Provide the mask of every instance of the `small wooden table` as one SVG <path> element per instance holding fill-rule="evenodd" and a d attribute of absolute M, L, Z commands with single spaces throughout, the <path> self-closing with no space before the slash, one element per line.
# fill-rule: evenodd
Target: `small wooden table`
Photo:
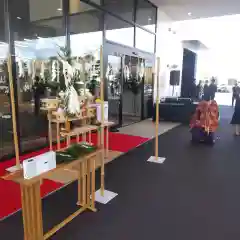
<path fill-rule="evenodd" d="M 105 121 L 104 123 L 100 125 L 100 129 L 103 130 L 103 133 L 106 127 L 106 145 L 105 147 L 104 140 L 105 139 L 100 140 L 101 137 L 99 133 L 98 136 L 98 142 L 101 143 L 99 142 L 103 141 L 104 155 L 105 158 L 107 159 L 109 156 L 109 128 L 115 124 L 116 123 L 112 122 Z"/>
<path fill-rule="evenodd" d="M 94 152 L 86 155 L 76 160 L 69 163 L 63 164 L 58 165 L 56 169 L 47 172 L 35 177 L 28 180 L 24 179 L 23 175 L 23 171 L 18 171 L 13 174 L 9 174 L 3 177 L 6 180 L 11 180 L 15 182 L 20 184 L 21 188 L 22 207 L 22 211 L 24 228 L 24 240 L 44 240 L 49 238 L 80 214 L 88 209 L 94 212 L 96 211 L 95 204 L 95 164 L 96 158 L 100 157 L 101 154 L 103 154 L 102 150 L 97 150 Z M 78 204 L 81 208 L 71 215 L 44 235 L 43 230 L 42 210 L 42 206 L 40 192 L 40 187 L 42 179 L 47 179 L 53 174 L 65 170 L 71 172 L 78 175 Z"/>

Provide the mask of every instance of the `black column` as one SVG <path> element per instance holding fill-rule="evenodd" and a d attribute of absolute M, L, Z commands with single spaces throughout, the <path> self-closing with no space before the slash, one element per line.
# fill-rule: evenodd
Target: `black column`
<path fill-rule="evenodd" d="M 20 155 L 22 153 L 21 149 L 20 138 L 21 138 L 20 133 L 19 112 L 18 100 L 18 96 L 17 89 L 18 89 L 17 82 L 17 71 L 15 54 L 14 37 L 13 27 L 13 23 L 11 17 L 11 13 L 10 8 L 11 10 L 11 4 L 13 0 L 4 0 L 4 15 L 5 35 L 6 41 L 9 45 L 9 55 L 11 55 L 11 60 L 12 64 L 11 69 L 12 67 L 13 83 L 14 93 L 15 105 L 16 123 L 17 127 L 18 141 Z"/>
<path fill-rule="evenodd" d="M 181 97 L 191 98 L 192 97 L 192 90 L 195 77 L 196 67 L 196 53 L 193 52 L 187 49 L 184 49 L 183 60 L 182 76 L 181 91 Z"/>

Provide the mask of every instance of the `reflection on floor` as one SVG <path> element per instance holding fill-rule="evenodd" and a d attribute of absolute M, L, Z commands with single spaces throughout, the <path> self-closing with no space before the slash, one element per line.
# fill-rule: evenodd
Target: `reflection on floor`
<path fill-rule="evenodd" d="M 143 121 L 124 127 L 119 129 L 119 132 L 125 134 L 136 136 L 146 137 L 147 138 L 151 138 L 155 137 L 155 123 L 150 119 L 148 119 Z M 159 135 L 160 135 L 180 125 L 180 123 L 164 122 L 160 122 L 159 125 Z"/>

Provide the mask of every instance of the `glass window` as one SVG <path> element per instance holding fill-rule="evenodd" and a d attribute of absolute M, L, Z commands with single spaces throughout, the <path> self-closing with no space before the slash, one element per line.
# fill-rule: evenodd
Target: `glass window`
<path fill-rule="evenodd" d="M 103 26 L 102 22 L 103 18 L 102 19 L 103 13 L 99 10 L 94 8 L 85 3 L 83 5 L 81 1 L 81 11 L 78 12 L 78 14 L 74 14 L 70 16 L 70 33 L 71 31 L 70 42 L 72 62 L 77 66 L 75 70 L 77 74 L 75 88 L 80 96 L 86 94 L 90 94 L 98 96 L 100 84 L 100 48 L 103 42 L 103 35 L 102 30 Z"/>
<path fill-rule="evenodd" d="M 3 1 L 1 1 L 0 4 L 0 161 L 6 156 L 14 153 L 13 137 L 12 122 L 11 110 L 10 103 L 10 94 L 9 88 L 7 63 L 8 53 L 8 45 L 6 42 L 4 29 L 4 10 Z"/>
<path fill-rule="evenodd" d="M 70 0 L 69 2 L 70 14 L 80 13 L 85 12 L 91 10 L 95 10 L 93 9 L 95 8 L 90 5 L 79 0 Z M 100 5 L 101 5 L 101 0 L 91 0 L 90 2 Z"/>
<path fill-rule="evenodd" d="M 155 32 L 156 22 L 157 8 L 150 3 L 149 1 L 145 0 L 138 0 L 136 15 L 136 23 L 143 27 L 144 27 L 150 30 L 150 31 Z"/>
<path fill-rule="evenodd" d="M 85 33 L 100 31 L 102 31 L 102 25 L 103 27 L 102 20 L 102 12 L 98 10 L 93 8 L 94 7 L 87 5 L 89 4 L 84 3 L 81 2 L 81 6 L 84 4 L 82 8 L 82 11 L 77 13 L 70 16 L 70 33 L 72 34 Z"/>
<path fill-rule="evenodd" d="M 131 25 L 112 16 L 108 15 L 106 15 L 106 38 L 111 41 L 112 41 L 125 45 L 133 47 L 134 35 L 134 27 Z"/>
<path fill-rule="evenodd" d="M 24 2 L 29 5 L 25 9 L 26 12 L 29 8 L 29 16 L 26 15 L 28 14 L 23 14 L 24 19 L 26 17 L 28 17 L 29 18 L 31 22 L 54 17 L 62 16 L 62 0 L 50 0 L 52 1 L 46 0 L 40 0 L 42 1 L 36 0 L 29 0 L 27 1 L 18 1 L 20 5 L 23 2 Z M 20 12 L 19 9 L 16 9 L 16 13 L 18 14 L 17 12 L 23 13 L 22 9 L 22 7 Z"/>
<path fill-rule="evenodd" d="M 40 105 L 41 99 L 51 97 L 55 98 L 60 90 L 60 65 L 55 69 L 52 64 L 57 60 L 60 47 L 65 46 L 65 32 L 63 22 L 61 1 L 35 0 L 21 1 L 17 0 L 13 0 L 11 7 L 12 26 L 14 33 L 17 76 L 16 75 L 19 111 L 20 139 L 23 151 L 30 150 L 48 144 L 47 138 L 48 130 L 47 113 L 40 110 Z"/>
<path fill-rule="evenodd" d="M 136 48 L 149 52 L 154 53 L 155 41 L 155 35 L 148 32 L 140 28 L 136 28 Z"/>
<path fill-rule="evenodd" d="M 119 1 L 113 0 L 104 0 L 104 6 L 108 11 L 112 12 L 126 20 L 133 21 L 134 4 L 134 0 L 123 0 Z"/>

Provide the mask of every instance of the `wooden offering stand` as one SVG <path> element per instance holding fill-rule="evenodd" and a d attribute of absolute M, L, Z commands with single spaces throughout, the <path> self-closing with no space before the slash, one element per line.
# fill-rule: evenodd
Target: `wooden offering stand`
<path fill-rule="evenodd" d="M 86 122 L 87 121 L 95 117 L 95 109 L 93 108 L 84 108 L 79 115 L 80 116 L 73 117 L 69 117 L 64 115 L 64 112 L 62 112 L 52 111 L 48 118 L 50 130 L 49 131 L 49 140 L 50 150 L 52 150 L 52 123 L 55 123 L 57 127 L 57 131 L 56 136 L 57 134 L 57 148 L 59 151 L 61 147 L 60 144 L 60 137 L 64 137 L 69 142 L 71 137 L 76 136 L 79 141 L 79 135 L 83 135 L 83 140 L 86 141 L 86 133 L 89 133 L 89 137 L 92 130 L 97 130 L 97 127 L 93 125 L 87 125 Z M 72 130 L 71 131 L 70 126 L 71 122 L 75 122 L 73 121 L 80 121 L 84 122 L 83 126 Z M 64 128 L 60 129 L 61 124 L 65 124 Z"/>
<path fill-rule="evenodd" d="M 57 110 L 59 106 L 60 102 L 60 99 L 56 99 L 58 98 L 54 99 L 41 99 L 41 107 L 40 109 L 47 112 L 48 122 L 48 134 L 50 150 L 52 150 L 52 125 L 51 127 L 52 112 Z"/>
<path fill-rule="evenodd" d="M 102 151 L 101 150 L 97 150 L 94 152 L 86 155 L 78 159 L 71 162 L 58 165 L 56 169 L 47 172 L 35 177 L 28 180 L 24 179 L 22 170 L 16 172 L 12 174 L 9 174 L 2 178 L 6 180 L 11 180 L 21 185 L 22 209 L 23 220 L 24 226 L 24 240 L 44 240 L 49 238 L 80 214 L 87 210 L 96 211 L 95 204 L 95 161 L 100 155 Z M 42 208 L 41 198 L 40 194 L 40 190 L 41 180 L 51 178 L 51 176 L 59 172 L 64 171 L 72 172 L 78 175 L 78 204 L 81 208 L 71 215 L 44 235 L 43 231 Z"/>

